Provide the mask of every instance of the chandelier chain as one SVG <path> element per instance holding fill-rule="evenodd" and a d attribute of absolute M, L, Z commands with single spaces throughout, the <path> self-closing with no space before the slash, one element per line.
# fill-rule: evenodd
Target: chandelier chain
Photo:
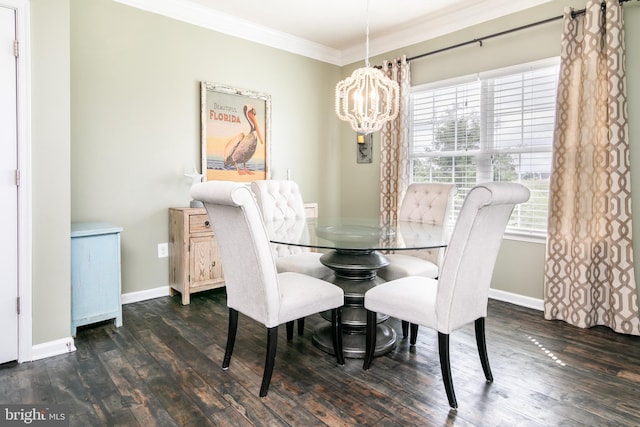
<path fill-rule="evenodd" d="M 367 0 L 366 7 L 366 35 L 365 56 L 365 66 L 368 67 L 370 66 L 369 57 L 369 10 L 370 2 L 371 1 Z"/>

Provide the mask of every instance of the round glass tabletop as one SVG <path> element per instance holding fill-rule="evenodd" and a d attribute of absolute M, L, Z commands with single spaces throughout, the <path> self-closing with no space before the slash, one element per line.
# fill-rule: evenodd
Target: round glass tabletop
<path fill-rule="evenodd" d="M 446 246 L 444 230 L 439 226 L 417 222 L 399 221 L 392 226 L 374 218 L 362 218 L 345 217 L 341 218 L 319 218 L 295 220 L 282 220 L 265 223 L 271 243 L 322 249 L 367 251 L 380 250 L 428 249 Z"/>

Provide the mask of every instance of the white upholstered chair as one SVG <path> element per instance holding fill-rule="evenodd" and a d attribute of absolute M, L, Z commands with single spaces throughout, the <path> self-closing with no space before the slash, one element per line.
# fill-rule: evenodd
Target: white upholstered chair
<path fill-rule="evenodd" d="M 494 182 L 479 185 L 471 189 L 465 199 L 454 228 L 437 280 L 419 276 L 411 276 L 384 283 L 366 292 L 364 303 L 367 313 L 366 351 L 363 369 L 370 369 L 375 348 L 377 313 L 383 313 L 409 322 L 413 325 L 420 325 L 434 329 L 438 332 L 439 355 L 443 379 L 450 407 L 456 408 L 457 404 L 452 381 L 449 354 L 449 333 L 469 323 L 475 322 L 476 339 L 481 362 L 487 382 L 493 381 L 487 355 L 484 324 L 487 313 L 488 293 L 496 258 L 507 223 L 516 204 L 529 200 L 529 190 L 521 184 Z"/>
<path fill-rule="evenodd" d="M 446 227 L 453 198 L 458 190 L 454 184 L 432 183 L 411 183 L 408 188 L 401 205 L 398 217 L 400 221 L 413 222 Z M 438 266 L 442 259 L 442 249 L 433 249 L 431 250 L 408 250 L 386 255 L 390 262 L 390 265 L 380 270 L 377 275 L 388 281 L 408 276 L 423 276 L 433 278 L 438 277 Z"/>
<path fill-rule="evenodd" d="M 271 237 L 280 237 L 284 240 L 295 241 L 302 243 L 310 241 L 308 233 L 304 203 L 299 187 L 295 181 L 287 180 L 258 180 L 251 183 L 251 188 L 255 195 L 265 223 Z M 321 253 L 311 251 L 308 247 L 277 244 L 272 244 L 276 260 L 276 265 L 278 272 L 294 272 L 308 275 L 318 278 L 327 277 L 332 271 L 320 262 Z M 298 320 L 298 335 L 303 335 L 304 327 L 304 317 Z M 293 332 L 293 327 L 290 323 L 287 327 L 288 340 L 292 338 Z"/>
<path fill-rule="evenodd" d="M 291 272 L 277 273 L 273 255 L 266 229 L 253 194 L 247 185 L 227 181 L 210 181 L 194 185 L 190 191 L 193 199 L 202 201 L 208 213 L 219 248 L 225 280 L 229 315 L 228 337 L 222 367 L 228 369 L 235 342 L 239 312 L 265 325 L 267 329 L 267 349 L 264 372 L 260 392 L 261 398 L 267 394 L 276 356 L 278 326 L 282 324 L 293 325 L 294 320 L 323 311 L 331 310 L 333 348 L 339 364 L 344 364 L 342 345 L 341 307 L 344 303 L 344 291 L 337 286 L 310 276 Z"/>
<path fill-rule="evenodd" d="M 457 192 L 457 188 L 454 184 L 434 183 L 413 183 L 408 186 L 399 211 L 399 220 L 404 222 L 426 224 L 438 227 L 443 227 L 443 236 L 447 236 L 447 224 L 450 214 L 454 196 Z M 432 278 L 437 278 L 439 269 L 443 256 L 444 249 L 427 249 L 423 250 L 405 250 L 386 255 L 390 262 L 388 266 L 379 271 L 377 275 L 385 280 L 389 281 L 409 276 L 422 276 Z M 417 338 L 417 328 L 413 324 L 411 330 L 410 344 L 415 345 Z M 403 338 L 407 337 L 410 323 L 402 321 Z"/>
<path fill-rule="evenodd" d="M 306 214 L 302 195 L 296 182 L 288 180 L 259 180 L 251 183 L 251 188 L 255 195 L 265 223 L 270 229 L 272 237 L 287 236 L 289 240 L 297 240 L 302 243 L 309 240 L 308 231 L 305 225 Z M 323 254 L 316 252 L 312 252 L 310 248 L 278 244 L 273 245 L 276 256 L 276 265 L 279 272 L 295 272 L 309 275 L 318 278 L 322 278 L 328 276 L 332 271 L 321 263 L 319 259 Z M 297 238 L 292 239 L 292 235 Z"/>

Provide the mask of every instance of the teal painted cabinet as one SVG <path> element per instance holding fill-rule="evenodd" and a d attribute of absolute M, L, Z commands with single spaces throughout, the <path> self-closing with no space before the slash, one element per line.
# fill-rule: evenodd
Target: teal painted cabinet
<path fill-rule="evenodd" d="M 77 327 L 110 319 L 115 319 L 115 327 L 122 326 L 121 288 L 120 234 L 123 228 L 102 222 L 87 222 L 71 224 L 71 335 L 76 336 Z"/>

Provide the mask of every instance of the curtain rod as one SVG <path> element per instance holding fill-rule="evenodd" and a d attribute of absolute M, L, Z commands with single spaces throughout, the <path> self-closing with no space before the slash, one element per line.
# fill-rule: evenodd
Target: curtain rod
<path fill-rule="evenodd" d="M 468 45 L 478 43 L 482 48 L 483 44 L 483 40 L 485 40 L 504 35 L 526 29 L 547 23 L 561 19 L 563 16 L 561 15 L 532 23 L 500 32 L 492 34 L 479 38 L 460 43 L 425 53 L 412 57 L 406 59 L 410 61 L 418 59 L 438 53 Z"/>
<path fill-rule="evenodd" d="M 500 36 L 537 26 L 562 19 L 564 15 L 560 15 L 514 28 L 485 36 L 450 46 L 407 58 L 407 61 L 410 61 L 423 58 L 427 56 L 468 45 L 478 43 L 481 48 L 483 45 L 483 41 L 489 39 Z M 580 9 L 582 10 L 573 11 L 571 15 L 575 17 L 585 13 L 586 9 Z M 620 5 L 631 0 L 619 0 Z M 602 8 L 605 8 L 606 3 L 603 0 L 602 4 Z"/>

